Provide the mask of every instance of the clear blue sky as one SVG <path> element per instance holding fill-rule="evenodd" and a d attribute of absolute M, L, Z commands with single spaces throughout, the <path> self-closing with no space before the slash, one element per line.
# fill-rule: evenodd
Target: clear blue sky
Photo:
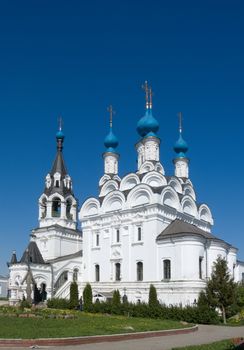
<path fill-rule="evenodd" d="M 1 129 L 0 146 L 1 158 L 0 273 L 7 273 L 6 263 L 10 258 L 12 250 L 16 248 L 19 259 L 28 242 L 30 230 L 38 226 L 38 198 L 44 189 L 44 179 L 51 167 L 56 151 L 55 136 L 58 116 L 63 115 L 65 136 L 64 155 L 69 172 L 73 179 L 75 193 L 81 203 L 89 196 L 98 195 L 98 179 L 103 173 L 103 163 L 101 155 L 104 150 L 103 141 L 108 129 L 107 105 L 113 104 L 116 111 L 114 122 L 114 131 L 120 142 L 120 175 L 136 170 L 136 154 L 134 146 L 138 139 L 135 125 L 144 112 L 144 96 L 140 86 L 145 79 L 149 80 L 154 90 L 154 114 L 160 123 L 161 159 L 167 175 L 173 174 L 173 146 L 178 136 L 177 127 L 177 112 L 182 111 L 184 118 L 184 137 L 189 144 L 190 173 L 199 201 L 207 203 L 211 208 L 215 222 L 213 233 L 239 248 L 239 258 L 244 260 L 243 201 L 244 191 L 243 187 L 244 79 L 244 2 L 240 0 L 169 1 L 159 0 L 87 1 L 37 0 L 33 1 L 5 0 L 0 3 L 0 111 Z"/>

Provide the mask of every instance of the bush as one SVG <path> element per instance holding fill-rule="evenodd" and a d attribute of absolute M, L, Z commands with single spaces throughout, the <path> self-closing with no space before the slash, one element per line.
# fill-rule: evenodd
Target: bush
<path fill-rule="evenodd" d="M 121 307 L 120 309 L 121 303 L 121 299 L 119 290 L 115 290 L 113 293 L 112 302 L 112 310 L 111 310 L 113 314 L 121 314 Z"/>
<path fill-rule="evenodd" d="M 31 308 L 31 304 L 24 298 L 23 299 L 20 303 L 20 309 L 24 310 L 26 308 Z"/>
<path fill-rule="evenodd" d="M 157 292 L 155 287 L 151 284 L 150 286 L 149 293 L 149 299 L 148 303 L 150 307 L 157 307 L 158 305 Z"/>
<path fill-rule="evenodd" d="M 92 289 L 90 284 L 88 283 L 87 283 L 83 291 L 83 303 L 84 311 L 92 311 L 92 305 L 93 307 L 92 300 Z"/>
<path fill-rule="evenodd" d="M 216 324 L 220 323 L 220 319 L 216 311 L 211 309 L 207 306 L 188 306 L 184 307 L 180 306 L 167 306 L 158 304 L 154 307 L 150 307 L 149 304 L 143 303 L 138 304 L 128 303 L 119 303 L 115 305 L 110 301 L 108 302 L 102 302 L 93 304 L 89 311 L 96 313 L 101 313 L 123 315 L 133 317 L 149 318 L 168 319 L 178 321 L 184 321 L 189 323 L 210 324 Z"/>
<path fill-rule="evenodd" d="M 52 298 L 47 301 L 47 304 L 48 308 L 59 309 L 68 309 L 70 308 L 70 304 L 69 300 L 61 298 Z"/>
<path fill-rule="evenodd" d="M 75 281 L 71 283 L 70 288 L 70 308 L 72 309 L 77 308 L 79 304 L 79 300 L 78 287 L 77 283 Z"/>

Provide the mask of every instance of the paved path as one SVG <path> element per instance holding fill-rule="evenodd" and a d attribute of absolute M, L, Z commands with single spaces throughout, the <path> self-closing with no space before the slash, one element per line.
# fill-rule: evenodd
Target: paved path
<path fill-rule="evenodd" d="M 189 345 L 203 344 L 225 339 L 236 337 L 244 337 L 244 326 L 240 327 L 227 327 L 217 326 L 199 325 L 199 331 L 189 334 L 157 337 L 151 338 L 113 342 L 90 344 L 85 345 L 69 346 L 62 346 L 56 347 L 46 346 L 37 347 L 37 349 L 63 350 L 169 350 L 173 347 L 177 347 Z M 20 347 L 16 348 L 6 348 L 5 349 L 19 350 L 22 349 L 31 349 L 29 348 L 24 348 Z"/>

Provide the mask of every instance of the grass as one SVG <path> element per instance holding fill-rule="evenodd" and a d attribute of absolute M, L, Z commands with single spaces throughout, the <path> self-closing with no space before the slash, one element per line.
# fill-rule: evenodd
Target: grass
<path fill-rule="evenodd" d="M 67 337 L 116 334 L 136 332 L 173 329 L 180 328 L 184 328 L 189 326 L 176 321 L 139 318 L 131 318 L 120 316 L 110 316 L 95 314 L 89 314 L 77 312 L 77 318 L 73 319 L 28 318 L 8 317 L 4 316 L 0 317 L 0 338 L 18 338 L 29 339 L 44 338 Z"/>
<path fill-rule="evenodd" d="M 234 349 L 234 346 L 231 340 L 222 340 L 224 341 L 220 341 L 208 344 L 192 346 L 190 346 L 174 348 L 171 350 L 227 350 Z"/>

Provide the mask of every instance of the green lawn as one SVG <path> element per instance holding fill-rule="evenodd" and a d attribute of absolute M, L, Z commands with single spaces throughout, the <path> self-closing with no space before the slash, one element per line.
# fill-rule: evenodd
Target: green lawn
<path fill-rule="evenodd" d="M 184 325 L 179 322 L 168 320 L 163 320 L 139 318 L 129 318 L 121 316 L 110 316 L 95 314 L 89 314 L 77 312 L 77 318 L 73 319 L 28 318 L 23 318 L 3 316 L 0 317 L 0 338 L 23 338 L 28 339 L 43 338 L 68 337 L 92 335 L 114 334 L 156 330 L 162 330 L 180 328 L 184 328 L 191 325 Z"/>
<path fill-rule="evenodd" d="M 220 341 L 209 344 L 199 345 L 195 346 L 191 346 L 176 348 L 171 349 L 173 350 L 229 350 L 234 349 L 234 347 L 230 340 L 222 340 L 224 341 Z"/>

